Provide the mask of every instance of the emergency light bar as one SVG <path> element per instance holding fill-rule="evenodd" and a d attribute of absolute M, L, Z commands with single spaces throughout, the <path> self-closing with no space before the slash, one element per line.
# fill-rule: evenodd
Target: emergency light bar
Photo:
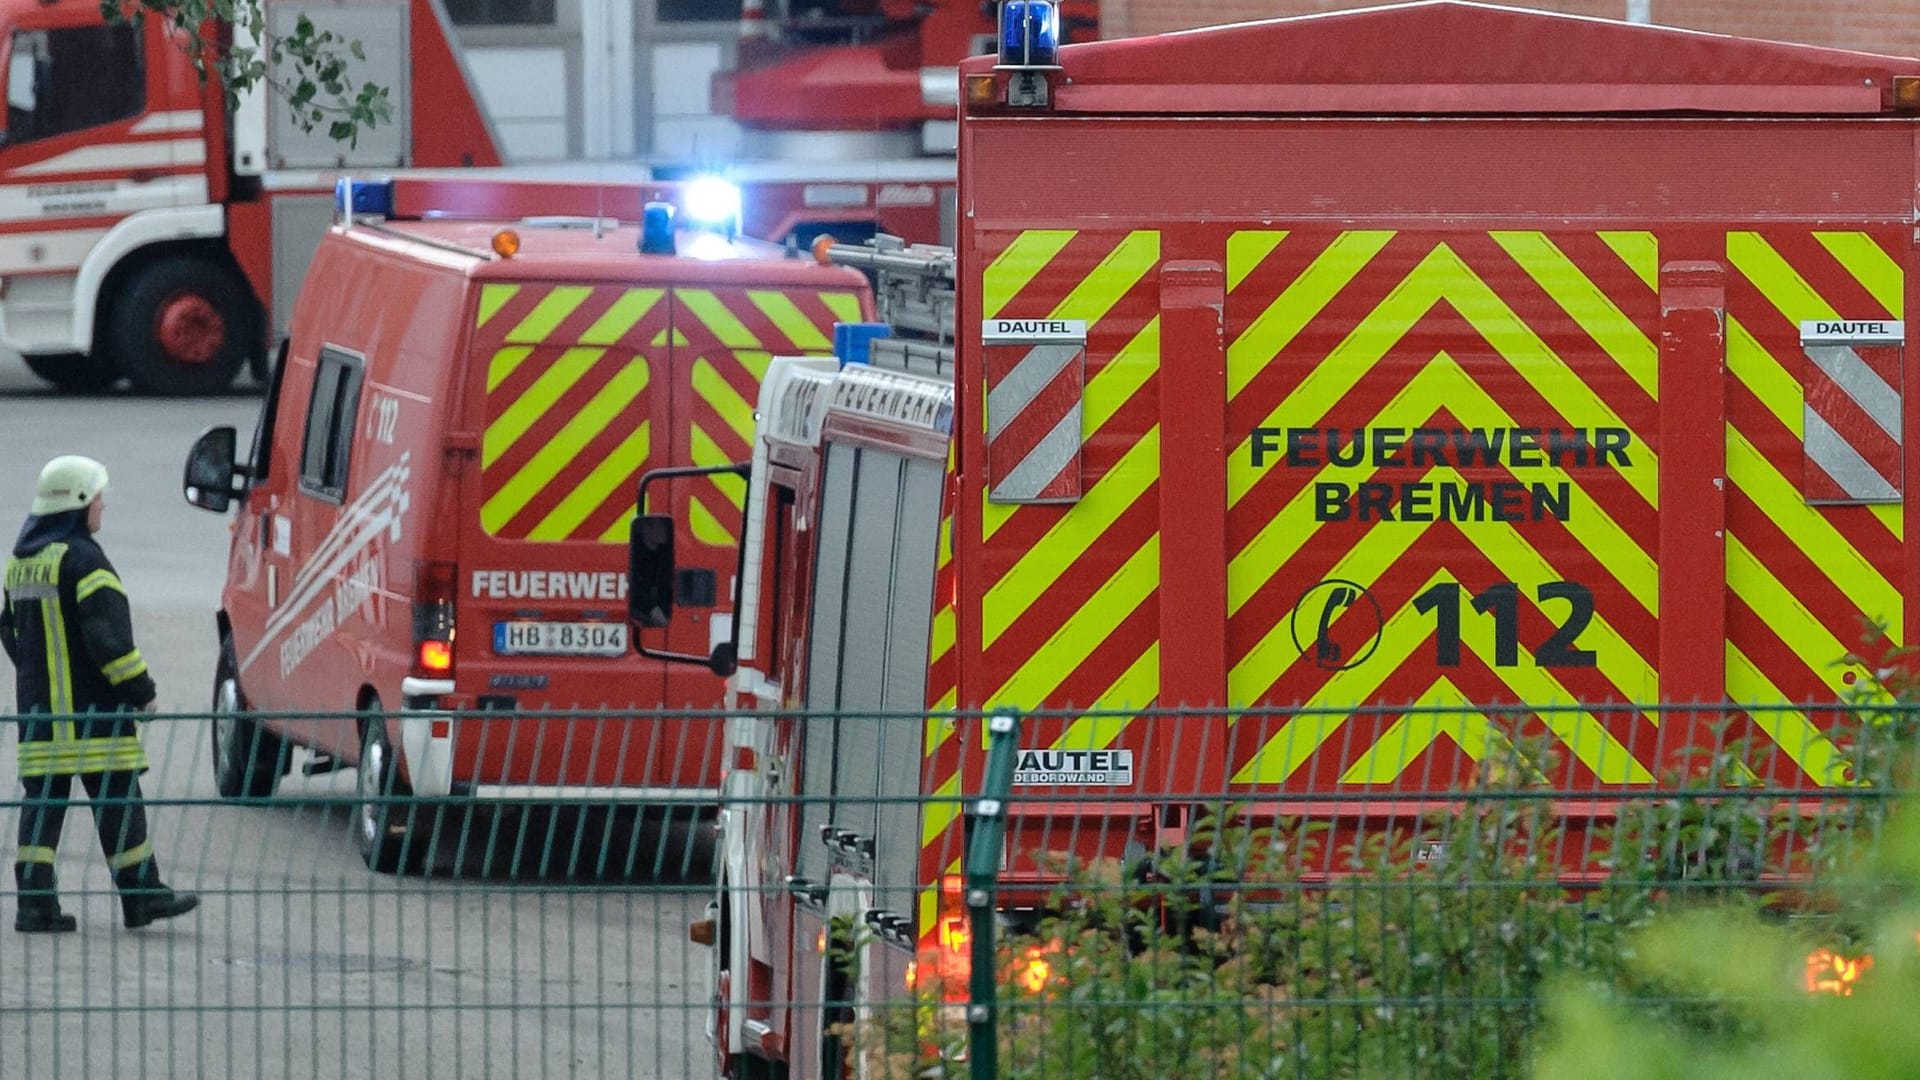
<path fill-rule="evenodd" d="M 530 228 L 592 227 L 597 231 L 610 224 L 639 222 L 638 251 L 652 255 L 682 255 L 677 231 L 684 228 L 693 234 L 688 254 L 697 258 L 725 258 L 734 252 L 733 242 L 740 234 L 743 199 L 739 186 L 720 176 L 698 176 L 682 182 L 623 185 L 572 184 L 562 181 L 507 181 L 400 178 L 366 179 L 338 178 L 334 191 L 335 223 L 350 224 L 363 217 L 391 220 L 456 220 L 518 222 Z M 518 254 L 521 232 L 505 227 L 492 236 L 491 251 L 500 258 Z"/>
<path fill-rule="evenodd" d="M 742 200 L 740 188 L 723 178 L 715 176 L 701 176 L 689 180 L 682 186 L 682 204 L 686 216 L 695 227 L 722 233 L 730 238 L 737 228 L 741 214 Z"/>
<path fill-rule="evenodd" d="M 641 253 L 673 255 L 677 250 L 674 222 L 674 206 L 665 202 L 649 202 L 643 207 L 642 229 L 638 246 Z"/>
<path fill-rule="evenodd" d="M 999 61 L 995 68 L 1005 70 L 1053 69 L 1058 67 L 1059 27 L 1058 7 L 1054 0 L 1002 0 L 999 11 Z"/>
<path fill-rule="evenodd" d="M 392 180 L 356 180 L 343 177 L 336 181 L 334 204 L 336 215 L 376 214 L 385 217 L 392 217 L 394 207 L 394 185 Z"/>

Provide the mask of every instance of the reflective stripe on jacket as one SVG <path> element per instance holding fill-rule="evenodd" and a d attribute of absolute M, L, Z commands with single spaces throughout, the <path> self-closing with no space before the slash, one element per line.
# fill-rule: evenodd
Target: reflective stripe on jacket
<path fill-rule="evenodd" d="M 148 763 L 138 738 L 134 712 L 154 700 L 156 689 L 133 639 L 129 604 L 122 585 L 102 550 L 90 538 L 74 537 L 11 557 L 6 564 L 4 602 L 0 604 L 0 642 L 15 666 L 19 737 L 18 769 L 21 777 L 146 769 Z"/>

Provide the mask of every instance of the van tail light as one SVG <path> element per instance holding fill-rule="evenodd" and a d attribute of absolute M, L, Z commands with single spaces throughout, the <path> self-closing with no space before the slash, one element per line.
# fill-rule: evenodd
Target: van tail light
<path fill-rule="evenodd" d="M 421 672 L 434 675 L 442 675 L 452 672 L 452 651 L 451 642 L 435 640 L 419 641 L 417 665 Z"/>
<path fill-rule="evenodd" d="M 455 638 L 455 599 L 458 575 L 456 563 L 432 561 L 417 564 L 415 594 L 413 602 L 414 652 L 414 671 L 416 675 L 432 678 L 451 678 L 454 668 L 453 646 Z"/>

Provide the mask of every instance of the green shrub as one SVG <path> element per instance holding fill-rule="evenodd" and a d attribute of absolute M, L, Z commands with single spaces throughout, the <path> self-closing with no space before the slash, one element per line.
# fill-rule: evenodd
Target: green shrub
<path fill-rule="evenodd" d="M 1838 733 L 1853 767 L 1853 813 L 1836 829 L 1830 821 L 1799 818 L 1798 825 L 1812 825 L 1799 906 L 1782 905 L 1778 893 L 1756 904 L 1750 895 L 1722 897 L 1693 905 L 1634 934 L 1625 953 L 1626 978 L 1606 984 L 1569 972 L 1554 980 L 1545 998 L 1550 1025 L 1533 1074 L 1541 1080 L 1887 1080 L 1920 1076 L 1920 1028 L 1911 1019 L 1920 1011 L 1920 815 L 1900 800 L 1915 789 L 1914 733 L 1919 687 L 1906 654 L 1890 655 L 1880 666 L 1862 722 Z"/>
<path fill-rule="evenodd" d="M 1636 936 L 1627 960 L 1639 978 L 1629 985 L 1597 986 L 1571 977 L 1557 984 L 1546 1000 L 1553 1027 L 1535 1074 L 1543 1080 L 1648 1080 L 1669 1077 L 1709 1080 L 1770 1078 L 1875 1080 L 1920 1074 L 1920 1028 L 1912 1023 L 1920 997 L 1920 819 L 1908 812 L 1897 819 L 1875 852 L 1852 875 L 1836 882 L 1839 909 L 1813 917 L 1769 918 L 1765 912 L 1708 905 L 1663 919 Z"/>

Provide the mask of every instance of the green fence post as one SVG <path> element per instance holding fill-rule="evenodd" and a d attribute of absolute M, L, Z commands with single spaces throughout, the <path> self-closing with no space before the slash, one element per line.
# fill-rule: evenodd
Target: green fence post
<path fill-rule="evenodd" d="M 981 796 L 969 811 L 971 834 L 966 860 L 966 905 L 969 911 L 972 946 L 968 1012 L 970 1080 L 998 1080 L 997 1051 L 997 966 L 995 932 L 997 886 L 1006 824 L 1005 809 L 1018 749 L 1019 716 L 1011 711 L 1001 711 L 987 718 L 988 760 Z"/>

